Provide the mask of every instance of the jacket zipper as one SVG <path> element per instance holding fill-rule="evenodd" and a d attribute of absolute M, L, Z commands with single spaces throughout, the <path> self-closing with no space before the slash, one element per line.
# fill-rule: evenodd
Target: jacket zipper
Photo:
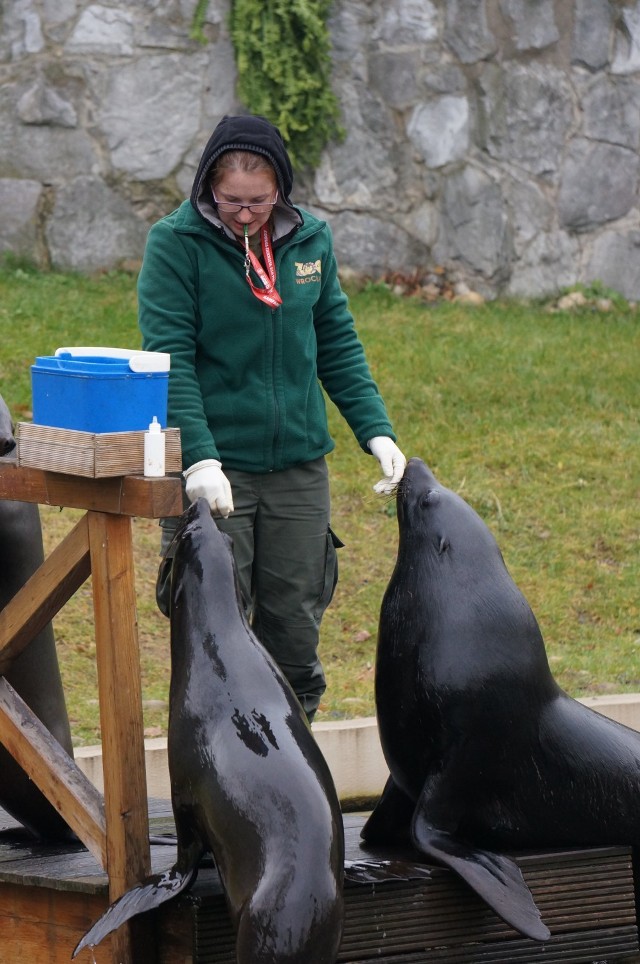
<path fill-rule="evenodd" d="M 275 466 L 276 461 L 277 445 L 280 433 L 280 408 L 277 393 L 275 373 L 276 371 L 276 360 L 277 356 L 276 347 L 276 315 L 277 309 L 271 309 L 272 321 L 272 334 L 273 338 L 272 357 L 272 384 L 274 412 L 274 423 L 273 444 L 272 465 Z"/>

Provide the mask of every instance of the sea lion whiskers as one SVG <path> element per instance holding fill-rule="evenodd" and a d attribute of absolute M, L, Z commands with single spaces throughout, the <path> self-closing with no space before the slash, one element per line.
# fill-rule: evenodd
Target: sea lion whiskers
<path fill-rule="evenodd" d="M 406 488 L 410 486 L 410 482 L 405 473 L 400 479 L 396 485 L 393 493 L 391 493 L 394 499 L 402 494 Z"/>
<path fill-rule="evenodd" d="M 364 503 L 368 506 L 378 506 L 382 502 L 385 507 L 385 511 L 389 511 L 388 507 L 395 503 L 397 490 L 401 483 L 401 479 L 390 492 L 380 493 L 374 493 L 373 490 L 370 494 L 366 494 L 363 498 Z"/>

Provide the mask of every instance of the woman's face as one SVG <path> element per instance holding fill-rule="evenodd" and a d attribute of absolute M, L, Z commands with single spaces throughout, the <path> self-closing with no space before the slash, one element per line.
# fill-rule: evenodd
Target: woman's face
<path fill-rule="evenodd" d="M 272 209 L 271 204 L 277 196 L 275 175 L 266 170 L 255 171 L 250 173 L 240 170 L 225 170 L 213 191 L 214 197 L 218 205 L 217 209 L 218 217 L 239 238 L 244 237 L 245 224 L 250 236 L 256 233 L 269 219 Z M 234 204 L 266 206 L 263 212 L 255 213 L 245 206 L 236 212 L 229 212 L 221 209 L 220 205 Z"/>

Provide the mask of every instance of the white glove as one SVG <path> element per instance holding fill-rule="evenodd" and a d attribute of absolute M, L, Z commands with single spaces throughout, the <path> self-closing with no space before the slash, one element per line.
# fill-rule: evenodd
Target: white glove
<path fill-rule="evenodd" d="M 222 471 L 220 461 L 213 459 L 207 459 L 195 463 L 182 473 L 186 481 L 186 494 L 191 504 L 201 496 L 207 500 L 213 513 L 227 518 L 234 510 L 231 488 L 229 481 Z"/>
<path fill-rule="evenodd" d="M 390 437 L 380 436 L 369 440 L 367 444 L 371 452 L 378 460 L 385 477 L 373 486 L 374 491 L 381 494 L 391 494 L 404 474 L 407 459 Z"/>

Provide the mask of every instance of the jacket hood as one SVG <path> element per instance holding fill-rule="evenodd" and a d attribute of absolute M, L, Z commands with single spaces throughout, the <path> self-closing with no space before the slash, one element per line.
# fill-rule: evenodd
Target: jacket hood
<path fill-rule="evenodd" d="M 248 115 L 233 116 L 225 115 L 214 130 L 202 154 L 194 181 L 190 198 L 193 207 L 200 213 L 199 201 L 206 186 L 206 179 L 214 163 L 221 154 L 230 150 L 245 150 L 264 155 L 273 166 L 277 177 L 280 199 L 291 208 L 290 194 L 293 184 L 292 166 L 279 129 L 262 116 Z"/>

